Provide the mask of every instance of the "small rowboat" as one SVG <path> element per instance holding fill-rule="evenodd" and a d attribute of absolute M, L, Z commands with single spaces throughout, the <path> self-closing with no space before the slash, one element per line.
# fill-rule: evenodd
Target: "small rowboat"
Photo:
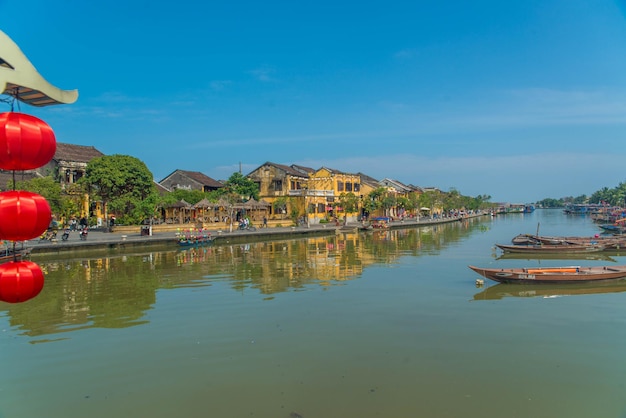
<path fill-rule="evenodd" d="M 496 244 L 496 246 L 505 252 L 512 253 L 535 253 L 539 254 L 544 253 L 585 253 L 602 251 L 606 249 L 605 245 L 595 244 L 574 244 L 552 245 L 533 244 L 525 245 L 512 245 Z"/>
<path fill-rule="evenodd" d="M 11 261 L 20 261 L 28 257 L 31 251 L 31 248 L 22 248 L 18 249 L 14 251 L 11 249 L 4 249 L 0 251 L 0 264 Z"/>
<path fill-rule="evenodd" d="M 583 267 L 578 266 L 558 267 L 534 268 L 524 268 L 492 269 L 469 266 L 469 268 L 486 278 L 501 283 L 518 283 L 527 284 L 531 283 L 538 284 L 557 284 L 584 283 L 608 281 L 626 278 L 626 266 L 605 266 Z"/>
<path fill-rule="evenodd" d="M 574 236 L 568 237 L 556 237 L 522 234 L 520 234 L 512 239 L 512 243 L 516 245 L 583 245 L 601 245 L 609 249 L 615 249 L 626 248 L 626 238 L 620 238 L 612 235 L 608 236 L 578 237 Z"/>
<path fill-rule="evenodd" d="M 208 245 L 213 242 L 213 238 L 209 236 L 190 236 L 188 237 L 182 237 L 178 239 L 178 244 L 182 247 L 188 247 L 195 246 Z"/>
<path fill-rule="evenodd" d="M 201 230 L 196 231 L 188 230 L 189 231 L 177 232 L 177 238 L 178 244 L 182 247 L 186 247 L 206 245 L 213 243 L 213 238 L 209 231 Z"/>

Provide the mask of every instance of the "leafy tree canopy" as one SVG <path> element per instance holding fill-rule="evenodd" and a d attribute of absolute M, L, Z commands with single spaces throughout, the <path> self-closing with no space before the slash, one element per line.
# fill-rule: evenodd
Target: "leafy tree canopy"
<path fill-rule="evenodd" d="M 224 187 L 221 193 L 233 196 L 237 196 L 246 200 L 252 198 L 259 200 L 259 188 L 257 183 L 238 172 L 234 172 L 224 184 Z"/>
<path fill-rule="evenodd" d="M 135 157 L 117 154 L 117 155 L 104 156 L 93 159 L 87 165 L 85 175 L 80 181 L 87 185 L 91 192 L 99 196 L 106 205 L 122 216 L 122 223 L 138 223 L 143 219 L 152 215 L 157 202 L 157 194 L 152 174 L 144 163 Z"/>
<path fill-rule="evenodd" d="M 39 194 L 47 200 L 53 213 L 60 214 L 64 207 L 64 196 L 60 184 L 51 177 L 47 176 L 35 178 L 25 181 L 18 181 L 15 188 L 19 190 L 24 190 Z"/>

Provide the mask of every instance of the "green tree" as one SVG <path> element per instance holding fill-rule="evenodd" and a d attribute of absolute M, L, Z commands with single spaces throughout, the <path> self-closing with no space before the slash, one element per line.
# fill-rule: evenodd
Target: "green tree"
<path fill-rule="evenodd" d="M 279 213 L 281 214 L 281 218 L 284 219 L 285 214 L 287 213 L 287 209 L 288 205 L 292 207 L 294 207 L 292 200 L 292 198 L 288 196 L 281 196 L 276 199 L 273 203 L 273 207 L 274 213 Z"/>
<path fill-rule="evenodd" d="M 224 184 L 224 187 L 217 191 L 220 197 L 228 202 L 229 208 L 230 229 L 232 232 L 233 224 L 233 220 L 235 213 L 234 206 L 237 204 L 252 198 L 259 200 L 259 187 L 257 183 L 238 172 L 234 172 Z"/>
<path fill-rule="evenodd" d="M 443 209 L 445 212 L 456 209 L 460 209 L 463 205 L 462 204 L 462 197 L 459 191 L 453 188 L 451 188 L 448 193 L 445 193 L 443 197 Z"/>
<path fill-rule="evenodd" d="M 24 190 L 39 194 L 48 200 L 52 213 L 61 214 L 64 208 L 64 198 L 60 184 L 51 177 L 47 176 L 35 178 L 25 181 L 17 181 L 15 188 L 19 190 Z"/>
<path fill-rule="evenodd" d="M 224 184 L 222 191 L 222 194 L 229 194 L 238 197 L 239 199 L 246 200 L 252 198 L 259 200 L 259 187 L 257 183 L 238 172 L 234 172 Z"/>
<path fill-rule="evenodd" d="M 36 193 L 44 197 L 49 203 L 52 213 L 67 220 L 72 216 L 76 216 L 80 215 L 82 198 L 84 193 L 81 186 L 77 184 L 68 184 L 64 191 L 60 184 L 51 176 L 37 177 L 29 180 L 16 182 L 15 188 L 18 190 L 24 190 Z M 8 188 L 13 189 L 12 181 Z"/>
<path fill-rule="evenodd" d="M 541 207 L 548 208 L 560 208 L 564 206 L 564 203 L 562 199 L 546 198 L 537 202 Z"/>
<path fill-rule="evenodd" d="M 105 211 L 105 219 L 109 209 L 119 214 L 122 222 L 132 224 L 136 224 L 153 215 L 158 201 L 158 197 L 154 183 L 152 174 L 144 163 L 135 157 L 120 154 L 100 157 L 91 160 L 87 165 L 85 175 L 81 180 L 88 187 L 89 191 L 97 196 L 102 200 Z"/>
<path fill-rule="evenodd" d="M 344 214 L 344 224 L 348 223 L 347 222 L 347 214 L 356 212 L 358 209 L 359 197 L 354 194 L 355 193 L 350 192 L 346 193 L 344 192 L 339 195 L 337 203 L 335 206 L 340 206 Z"/>
<path fill-rule="evenodd" d="M 210 196 L 209 192 L 204 192 L 199 190 L 176 189 L 164 195 L 161 199 L 162 203 L 166 205 L 175 203 L 184 200 L 192 205 L 200 201 L 205 198 L 211 201 L 217 201 L 217 197 L 216 199 L 215 196 Z"/>

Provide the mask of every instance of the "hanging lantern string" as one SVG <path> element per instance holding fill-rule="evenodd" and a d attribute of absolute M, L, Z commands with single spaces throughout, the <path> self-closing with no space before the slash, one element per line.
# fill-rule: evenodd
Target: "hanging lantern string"
<path fill-rule="evenodd" d="M 19 99 L 19 86 L 17 86 L 5 95 L 9 96 L 7 97 L 0 97 L 0 101 L 6 103 L 10 106 L 10 110 L 12 113 L 15 109 L 16 105 L 19 113 L 21 110 L 21 105 L 18 99 Z"/>
<path fill-rule="evenodd" d="M 19 95 L 19 86 L 16 86 L 13 91 L 12 97 L 14 98 L 10 104 L 11 108 L 11 112 L 15 111 L 14 110 L 15 105 L 17 104 L 18 111 L 21 111 L 21 106 L 19 100 L 18 101 Z"/>
<path fill-rule="evenodd" d="M 12 243 L 13 261 L 16 262 L 18 261 L 17 256 L 16 245 L 16 241 L 11 241 Z M 13 191 L 16 191 L 16 179 L 15 170 L 12 170 L 12 181 Z"/>

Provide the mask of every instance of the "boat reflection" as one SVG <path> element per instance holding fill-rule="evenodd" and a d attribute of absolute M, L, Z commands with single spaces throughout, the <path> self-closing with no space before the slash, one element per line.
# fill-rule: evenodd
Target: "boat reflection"
<path fill-rule="evenodd" d="M 569 296 L 595 294 L 618 293 L 626 291 L 626 280 L 622 280 L 600 283 L 579 284 L 567 285 L 542 285 L 502 284 L 497 284 L 486 288 L 480 292 L 475 294 L 473 300 L 499 300 L 508 297 L 537 297 L 550 298 L 564 296 Z"/>

